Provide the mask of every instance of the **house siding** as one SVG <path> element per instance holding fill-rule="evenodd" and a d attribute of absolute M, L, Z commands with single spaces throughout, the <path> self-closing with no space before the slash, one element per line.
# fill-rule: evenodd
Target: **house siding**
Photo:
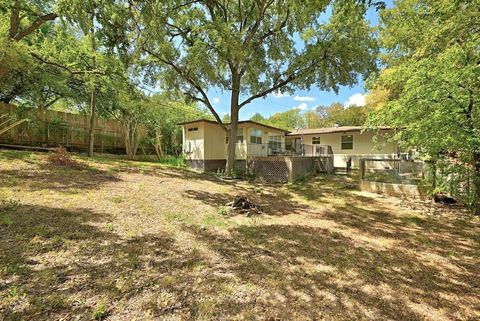
<path fill-rule="evenodd" d="M 313 134 L 303 135 L 303 144 L 309 145 L 313 145 L 312 142 L 313 137 L 320 137 L 320 145 L 331 145 L 334 156 L 334 167 L 345 167 L 347 163 L 348 159 L 352 158 L 352 166 L 358 168 L 360 158 L 392 158 L 398 149 L 396 144 L 388 141 L 380 136 L 377 136 L 377 142 L 374 141 L 375 132 L 340 132 L 338 133 Z M 341 148 L 341 137 L 344 135 L 353 135 L 353 148 L 346 150 Z M 287 136 L 287 141 L 293 141 L 297 138 L 301 137 L 301 135 Z"/>
<path fill-rule="evenodd" d="M 216 160 L 225 158 L 226 150 L 226 146 L 225 141 L 226 131 L 220 126 L 213 124 L 209 123 L 205 123 L 205 160 Z"/>
<path fill-rule="evenodd" d="M 283 146 L 285 143 L 285 133 L 281 131 L 277 131 L 267 128 L 260 126 L 250 126 L 246 128 L 247 130 L 247 153 L 248 157 L 268 157 L 268 144 L 270 136 L 281 136 L 281 142 Z M 250 143 L 250 134 L 254 129 L 258 129 L 262 131 L 262 144 L 256 144 Z"/>
<path fill-rule="evenodd" d="M 226 137 L 227 133 L 225 129 L 216 124 L 204 122 L 183 125 L 183 143 L 185 156 L 187 160 L 212 160 L 217 161 L 226 159 L 227 151 Z M 239 129 L 243 129 L 243 143 L 237 143 L 235 155 L 237 160 L 245 160 L 249 157 L 254 156 L 267 156 L 267 150 L 266 146 L 271 135 L 281 136 L 281 143 L 285 143 L 284 131 L 278 131 L 259 125 L 247 124 L 239 124 Z M 258 146 L 250 143 L 250 135 L 253 129 L 258 129 L 262 131 L 262 144 Z M 188 128 L 198 127 L 198 131 L 188 131 Z"/>
<path fill-rule="evenodd" d="M 205 128 L 204 124 L 200 123 L 191 124 L 184 126 L 183 133 L 184 133 L 183 138 L 184 136 L 183 143 L 183 151 L 185 156 L 187 160 L 199 160 L 204 159 L 205 153 Z M 193 128 L 199 128 L 195 131 L 188 131 Z"/>
<path fill-rule="evenodd" d="M 226 165 L 226 159 L 218 159 L 216 160 L 186 160 L 186 165 L 190 168 L 196 171 L 203 172 L 216 172 L 220 170 L 224 170 Z M 235 169 L 240 172 L 244 172 L 246 169 L 247 160 L 235 160 Z"/>

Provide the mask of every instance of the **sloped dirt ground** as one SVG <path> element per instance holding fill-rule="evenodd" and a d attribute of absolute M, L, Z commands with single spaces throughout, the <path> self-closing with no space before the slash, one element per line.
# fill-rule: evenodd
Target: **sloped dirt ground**
<path fill-rule="evenodd" d="M 217 178 L 153 164 L 99 158 L 93 161 L 76 156 L 81 166 L 73 168 L 51 165 L 43 154 L 0 151 L 0 320 L 231 320 L 480 320 L 480 221 L 459 208 L 450 208 L 362 193 L 356 190 L 355 178 L 326 176 L 291 185 L 266 185 L 243 182 L 226 182 Z M 261 207 L 265 213 L 249 217 L 229 212 L 224 205 L 236 196 L 246 196 Z"/>

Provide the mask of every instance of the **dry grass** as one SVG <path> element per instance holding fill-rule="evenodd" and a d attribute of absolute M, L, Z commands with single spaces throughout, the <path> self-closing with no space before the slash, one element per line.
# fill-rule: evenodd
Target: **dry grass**
<path fill-rule="evenodd" d="M 136 163 L 106 158 L 91 161 L 77 156 L 73 158 L 83 166 L 72 168 L 51 165 L 43 154 L 0 151 L 0 320 L 7 320 L 243 320 L 479 320 L 480 313 L 480 221 L 459 209 L 447 210 L 427 204 L 419 204 L 357 192 L 353 179 L 335 176 L 323 176 L 311 181 L 289 185 L 262 185 L 243 182 L 225 182 L 216 178 L 151 163 Z M 244 195 L 261 206 L 266 214 L 250 217 L 228 214 L 223 205 L 237 195 Z"/>

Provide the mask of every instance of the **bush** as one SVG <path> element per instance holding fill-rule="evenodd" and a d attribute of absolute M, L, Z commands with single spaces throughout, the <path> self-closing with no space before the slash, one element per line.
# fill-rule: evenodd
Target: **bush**
<path fill-rule="evenodd" d="M 442 159 L 437 161 L 435 165 L 429 164 L 425 183 L 431 186 L 435 186 L 431 190 L 429 194 L 434 195 L 438 193 L 444 193 L 454 197 L 471 210 L 474 210 L 476 202 L 479 202 L 476 198 L 474 184 L 474 169 L 469 165 L 456 160 L 446 159 Z"/>
<path fill-rule="evenodd" d="M 103 320 L 106 316 L 107 318 L 108 312 L 105 304 L 100 304 L 96 306 L 92 313 L 92 318 L 95 320 Z"/>
<path fill-rule="evenodd" d="M 231 177 L 237 179 L 241 177 L 241 172 L 234 166 L 231 171 Z"/>

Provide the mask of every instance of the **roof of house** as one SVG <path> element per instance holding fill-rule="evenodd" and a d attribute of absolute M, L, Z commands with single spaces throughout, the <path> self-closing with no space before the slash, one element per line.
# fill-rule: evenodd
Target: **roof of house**
<path fill-rule="evenodd" d="M 239 121 L 238 124 L 250 123 L 256 125 L 261 126 L 272 129 L 280 131 L 287 133 L 290 131 L 279 128 L 267 125 L 253 121 L 249 120 L 245 120 L 243 121 Z M 196 120 L 195 120 L 179 123 L 176 125 L 185 125 L 200 122 L 205 122 L 214 124 L 219 125 L 217 121 L 206 119 L 198 119 Z M 225 125 L 229 125 L 229 123 L 225 123 Z"/>
<path fill-rule="evenodd" d="M 315 134 L 325 134 L 329 133 L 350 132 L 358 132 L 365 128 L 364 127 L 358 126 L 339 126 L 335 127 L 321 128 L 301 129 L 298 129 L 291 132 L 286 135 L 291 136 L 304 135 Z M 375 129 L 386 130 L 392 129 L 388 127 L 379 127 Z"/>

